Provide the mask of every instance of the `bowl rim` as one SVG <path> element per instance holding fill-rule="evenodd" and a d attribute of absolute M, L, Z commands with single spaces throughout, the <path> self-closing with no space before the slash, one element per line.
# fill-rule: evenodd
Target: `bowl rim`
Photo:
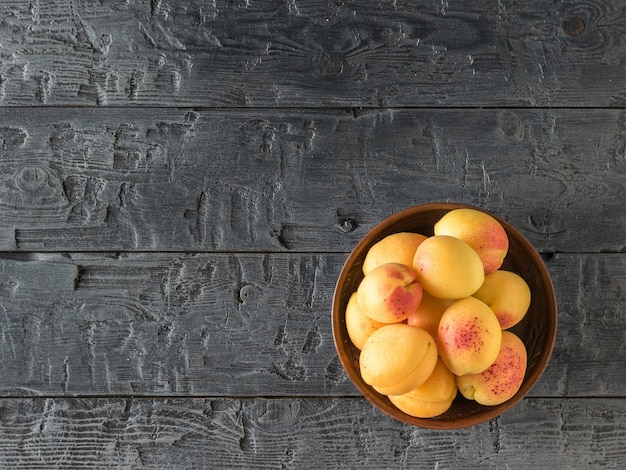
<path fill-rule="evenodd" d="M 336 282 L 332 300 L 332 329 L 333 339 L 340 362 L 351 381 L 369 402 L 386 414 L 404 423 L 424 428 L 447 430 L 464 428 L 480 424 L 496 417 L 516 406 L 531 390 L 543 374 L 551 358 L 556 342 L 558 319 L 558 308 L 556 295 L 550 274 L 540 254 L 522 233 L 502 218 L 482 208 L 464 203 L 444 202 L 431 202 L 417 205 L 401 210 L 380 221 L 359 240 L 344 262 Z M 547 311 L 555 313 L 548 316 L 547 342 L 541 350 L 535 366 L 528 372 L 518 392 L 508 401 L 496 406 L 482 406 L 480 412 L 467 416 L 461 416 L 454 419 L 420 418 L 411 416 L 401 411 L 385 398 L 364 382 L 348 358 L 341 353 L 342 299 L 340 288 L 351 274 L 351 268 L 363 251 L 384 237 L 390 228 L 409 217 L 428 211 L 440 210 L 447 211 L 459 208 L 469 208 L 481 211 L 493 217 L 504 227 L 508 234 L 512 234 L 531 260 L 532 264 L 539 267 L 546 290 Z"/>

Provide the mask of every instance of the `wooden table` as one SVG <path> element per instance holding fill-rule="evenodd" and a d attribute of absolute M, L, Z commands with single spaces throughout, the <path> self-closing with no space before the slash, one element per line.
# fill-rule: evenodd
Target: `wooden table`
<path fill-rule="evenodd" d="M 626 9 L 622 0 L 457 2 L 439 1 L 155 1 L 3 0 L 0 11 L 0 468 L 48 469 L 355 468 L 624 468 L 626 464 L 626 212 Z M 341 369 L 332 339 L 330 313 L 334 284 L 345 258 L 360 238 L 380 220 L 406 207 L 433 201 L 463 202 L 488 209 L 516 226 L 543 255 L 554 281 L 559 304 L 559 332 L 553 357 L 539 384 L 517 408 L 483 425 L 449 432 L 413 428 L 385 417 L 362 398 Z"/>

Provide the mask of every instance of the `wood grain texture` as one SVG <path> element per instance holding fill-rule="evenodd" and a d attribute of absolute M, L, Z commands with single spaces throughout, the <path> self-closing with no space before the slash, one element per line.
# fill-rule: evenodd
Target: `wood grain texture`
<path fill-rule="evenodd" d="M 626 90 L 626 4 L 619 0 L 435 1 L 201 0 L 0 0 L 0 468 L 33 469 L 394 468 L 605 469 L 626 468 L 625 324 L 626 272 Z M 558 338 L 550 365 L 530 396 L 505 415 L 471 429 L 443 432 L 408 427 L 378 412 L 352 387 L 335 354 L 330 318 L 333 287 L 347 253 L 378 221 L 408 206 L 435 201 L 465 202 L 490 210 L 517 227 L 543 254 L 555 284 L 559 306 Z"/>
<path fill-rule="evenodd" d="M 622 399 L 567 400 L 527 399 L 499 418 L 472 428 L 449 432 L 426 430 L 403 425 L 383 415 L 362 399 L 186 399 L 35 399 L 0 399 L 0 465 L 6 468 L 35 469 L 131 468 L 140 469 L 286 468 L 362 469 L 405 468 L 614 469 L 623 468 L 626 463 L 623 447 L 626 442 L 626 401 Z"/>
<path fill-rule="evenodd" d="M 272 3 L 252 0 L 203 2 L 166 0 L 148 2 L 63 0 L 52 2 L 17 0 L 0 4 L 0 60 L 0 105 L 177 106 L 281 107 L 435 106 L 623 106 L 626 101 L 624 90 L 626 50 L 624 43 L 626 29 L 624 5 L 620 0 L 552 1 L 474 1 L 470 5 L 441 2 L 384 1 L 380 2 L 329 2 L 317 0 L 292 0 Z"/>
<path fill-rule="evenodd" d="M 341 254 L 69 254 L 3 254 L 0 259 L 0 396 L 124 395 L 193 396 L 359 396 L 338 361 L 332 337 L 330 314 L 333 289 L 345 256 Z M 531 394 L 536 397 L 624 397 L 626 351 L 623 339 L 626 257 L 620 254 L 576 255 L 556 254 L 547 264 L 555 284 L 559 306 L 559 330 L 554 353 L 546 372 Z"/>
<path fill-rule="evenodd" d="M 348 252 L 373 225 L 400 209 L 427 202 L 448 200 L 473 204 L 490 210 L 512 223 L 541 251 L 578 252 L 623 251 L 626 246 L 626 219 L 622 216 L 626 177 L 626 114 L 619 110 L 372 110 L 355 113 L 338 110 L 238 110 L 38 109 L 22 108 L 0 110 L 0 249 L 7 251 L 277 251 Z"/>

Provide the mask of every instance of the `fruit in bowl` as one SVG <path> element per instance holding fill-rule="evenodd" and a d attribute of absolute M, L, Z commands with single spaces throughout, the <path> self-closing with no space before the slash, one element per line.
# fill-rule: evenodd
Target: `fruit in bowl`
<path fill-rule="evenodd" d="M 458 388 L 455 375 L 449 370 L 441 358 L 438 358 L 435 367 L 430 375 L 422 385 L 402 395 L 390 395 L 389 399 L 396 407 L 408 415 L 420 418 L 431 418 L 440 415 L 450 408 L 457 394 Z"/>
<path fill-rule="evenodd" d="M 415 253 L 412 265 L 416 273 L 416 277 L 420 284 L 433 296 L 445 299 L 459 299 L 473 294 L 482 284 L 484 280 L 484 269 L 481 259 L 473 248 L 462 240 L 452 236 L 444 235 L 433 235 L 420 244 Z"/>
<path fill-rule="evenodd" d="M 491 273 L 487 274 L 483 283 L 473 296 L 487 304 L 494 312 L 503 330 L 513 327 L 523 319 L 530 306 L 531 296 L 531 292 L 529 287 L 522 277 L 515 273 L 508 271 L 499 269 Z"/>
<path fill-rule="evenodd" d="M 409 266 L 397 263 L 385 263 L 374 268 L 363 278 L 356 292 L 359 306 L 371 319 L 385 323 L 393 323 L 405 320 L 410 313 L 416 310 L 421 301 L 423 289 L 421 285 L 417 282 L 414 270 Z"/>
<path fill-rule="evenodd" d="M 485 303 L 471 296 L 455 300 L 444 312 L 438 327 L 438 336 L 439 354 L 447 366 L 455 375 L 460 376 L 479 373 L 485 370 L 495 361 L 501 346 L 502 330 L 495 314 Z"/>
<path fill-rule="evenodd" d="M 466 398 L 474 400 L 484 405 L 498 405 L 513 397 L 521 385 L 525 374 L 527 361 L 527 353 L 524 343 L 513 333 L 505 330 L 502 334 L 501 347 L 496 358 L 488 368 L 481 372 L 474 374 L 468 374 L 457 377 L 457 385 L 461 392 Z"/>
<path fill-rule="evenodd" d="M 437 360 L 437 350 L 434 339 L 423 329 L 402 323 L 385 325 L 375 331 L 366 341 L 360 355 L 360 372 L 363 380 L 380 393 L 386 395 L 399 395 L 407 393 L 423 384 L 429 377 L 433 371 Z"/>
<path fill-rule="evenodd" d="M 448 211 L 434 226 L 434 234 L 452 236 L 464 241 L 478 254 L 484 267 L 485 275 L 500 268 L 508 251 L 509 243 L 508 236 L 502 224 L 489 214 L 472 208 L 460 208 Z"/>
<path fill-rule="evenodd" d="M 483 422 L 511 408 L 525 396 L 543 373 L 552 351 L 556 335 L 557 311 L 553 286 L 541 257 L 527 240 L 507 222 L 480 209 L 458 204 L 443 203 L 417 206 L 394 215 L 377 225 L 359 242 L 346 261 L 338 279 L 333 300 L 333 335 L 340 360 L 349 377 L 368 400 L 394 418 L 418 426 L 442 429 L 465 427 Z"/>

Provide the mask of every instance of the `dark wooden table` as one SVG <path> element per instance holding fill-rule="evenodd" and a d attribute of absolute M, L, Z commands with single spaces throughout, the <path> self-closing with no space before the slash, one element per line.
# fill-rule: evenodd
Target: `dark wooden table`
<path fill-rule="evenodd" d="M 622 0 L 492 2 L 256 0 L 49 1 L 2 0 L 0 14 L 0 468 L 40 469 L 387 468 L 622 468 L 626 467 L 626 5 Z M 489 423 L 445 433 L 408 426 L 384 416 L 359 395 L 338 362 L 331 334 L 331 298 L 340 267 L 358 240 L 379 221 L 402 208 L 433 201 L 464 202 L 490 210 L 516 226 L 542 254 L 553 277 L 560 309 L 558 338 L 552 359 L 539 384 L 520 405 Z"/>

